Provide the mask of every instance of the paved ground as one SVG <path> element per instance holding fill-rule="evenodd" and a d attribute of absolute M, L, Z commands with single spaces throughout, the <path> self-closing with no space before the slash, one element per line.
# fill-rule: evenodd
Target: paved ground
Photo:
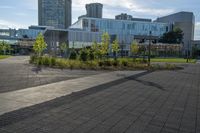
<path fill-rule="evenodd" d="M 138 74 L 142 75 L 141 74 L 145 73 L 145 71 L 116 71 L 112 72 L 109 72 L 80 78 L 63 81 L 40 86 L 23 89 L 21 90 L 13 91 L 5 93 L 0 93 L 0 115 L 26 107 L 32 106 L 38 104 L 52 100 L 57 98 L 75 93 L 82 91 L 86 91 L 89 88 L 96 87 L 96 86 L 105 84 L 114 81 L 118 80 L 119 81 L 124 78 L 132 76 L 137 76 Z"/>
<path fill-rule="evenodd" d="M 174 71 L 160 71 L 149 73 L 135 77 L 127 78 L 100 85 L 81 92 L 66 96 L 47 102 L 23 109 L 5 114 L 5 115 L 0 116 L 0 133 L 200 133 L 200 73 L 200 64 L 186 66 L 184 70 Z"/>
<path fill-rule="evenodd" d="M 0 60 L 0 93 L 17 90 L 46 84 L 65 80 L 83 77 L 98 74 L 103 72 L 95 71 L 90 71 L 72 70 L 74 71 L 68 70 L 61 70 L 57 69 L 45 68 L 39 69 L 28 63 L 29 57 L 25 56 L 19 56 L 15 57 L 12 57 L 4 60 Z"/>

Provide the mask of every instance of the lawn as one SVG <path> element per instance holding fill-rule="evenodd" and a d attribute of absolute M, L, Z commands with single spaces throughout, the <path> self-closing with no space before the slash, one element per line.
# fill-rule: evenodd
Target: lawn
<path fill-rule="evenodd" d="M 173 63 L 187 63 L 187 59 L 181 58 L 153 58 L 152 57 L 151 62 L 160 62 Z M 189 59 L 189 63 L 196 63 L 196 59 Z"/>
<path fill-rule="evenodd" d="M 8 55 L 0 55 L 0 60 L 3 59 L 11 57 Z"/>

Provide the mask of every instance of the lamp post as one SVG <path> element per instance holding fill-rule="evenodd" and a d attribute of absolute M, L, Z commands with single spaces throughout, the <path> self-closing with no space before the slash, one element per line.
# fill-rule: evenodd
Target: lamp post
<path fill-rule="evenodd" d="M 152 32 L 150 30 L 149 35 L 149 41 L 148 54 L 148 65 L 150 68 L 151 62 L 151 38 Z"/>

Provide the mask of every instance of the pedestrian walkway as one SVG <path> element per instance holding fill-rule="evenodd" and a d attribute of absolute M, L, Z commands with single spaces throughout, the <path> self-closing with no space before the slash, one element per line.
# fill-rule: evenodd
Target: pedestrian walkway
<path fill-rule="evenodd" d="M 58 82 L 59 83 L 54 83 L 46 85 L 36 87 L 28 88 L 21 90 L 4 93 L 0 93 L 0 115 L 9 112 L 26 107 L 52 100 L 59 97 L 65 96 L 70 94 L 88 89 L 92 87 L 98 86 L 107 83 L 117 80 L 135 75 L 143 72 L 145 71 L 118 71 L 114 72 L 110 72 L 91 76 L 76 79 Z"/>
<path fill-rule="evenodd" d="M 79 82 L 71 82 L 79 92 L 73 93 L 71 95 L 59 94 L 64 96 L 38 104 L 0 115 L 0 133 L 200 133 L 200 64 L 186 64 L 184 70 L 146 72 L 134 75 L 128 78 L 123 77 L 134 74 L 134 72 L 114 72 L 94 76 L 82 79 L 79 79 Z M 64 88 L 60 90 L 72 89 L 71 86 L 63 84 Z M 80 91 L 82 86 L 86 86 L 91 83 L 88 87 L 93 87 L 88 89 Z M 49 94 L 55 93 L 57 95 L 56 91 L 50 89 Z M 44 94 L 44 99 L 47 95 L 42 90 L 41 95 Z M 34 100 L 31 96 L 27 96 L 26 99 L 31 98 L 34 102 Z M 37 102 L 41 99 L 41 97 L 35 98 Z M 37 97 L 41 94 L 36 93 Z M 17 96 L 17 92 L 13 98 Z M 10 96 L 6 95 L 5 98 Z M 20 98 L 23 95 L 19 95 Z M 45 89 L 49 87 L 44 87 Z"/>

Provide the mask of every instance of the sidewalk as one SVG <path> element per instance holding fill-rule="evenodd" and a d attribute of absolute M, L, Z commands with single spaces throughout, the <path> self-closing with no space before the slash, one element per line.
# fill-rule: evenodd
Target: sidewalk
<path fill-rule="evenodd" d="M 77 92 L 88 89 L 89 88 L 108 83 L 117 80 L 139 74 L 145 72 L 143 71 L 115 71 L 117 72 L 102 73 L 104 74 L 95 75 L 87 77 L 70 80 L 50 84 L 36 87 L 29 88 L 21 90 L 4 93 L 0 93 L 0 115 L 16 110 L 27 107 L 42 103 L 48 101 Z"/>

